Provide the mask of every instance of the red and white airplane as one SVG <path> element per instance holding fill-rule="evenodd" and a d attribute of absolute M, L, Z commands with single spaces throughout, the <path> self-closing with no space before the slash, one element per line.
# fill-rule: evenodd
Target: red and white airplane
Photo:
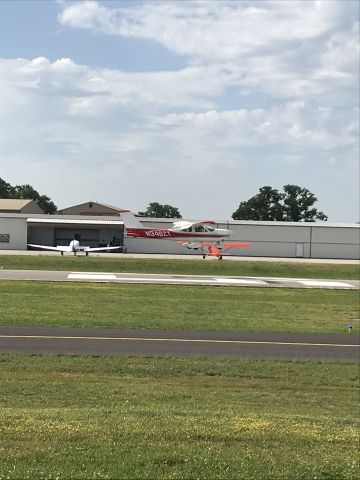
<path fill-rule="evenodd" d="M 174 223 L 170 229 L 166 229 L 150 228 L 144 227 L 135 215 L 129 209 L 120 213 L 125 226 L 128 237 L 152 239 L 172 240 L 190 249 L 196 250 L 202 249 L 204 260 L 206 256 L 216 256 L 221 261 L 224 251 L 233 248 L 241 248 L 250 247 L 250 243 L 225 242 L 224 240 L 230 236 L 232 230 L 216 228 L 214 227 L 215 221 L 208 221 L 192 222 L 181 220 Z"/>

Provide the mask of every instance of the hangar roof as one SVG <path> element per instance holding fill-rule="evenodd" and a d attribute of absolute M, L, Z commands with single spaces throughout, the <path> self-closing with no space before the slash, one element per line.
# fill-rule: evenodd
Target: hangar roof
<path fill-rule="evenodd" d="M 111 225 L 118 226 L 123 225 L 123 221 L 120 220 L 119 217 L 88 217 L 84 218 L 84 216 L 71 216 L 59 215 L 58 217 L 53 215 L 47 215 L 45 216 L 36 216 L 28 217 L 27 221 L 28 223 L 59 224 L 71 224 L 94 225 Z"/>
<path fill-rule="evenodd" d="M 3 213 L 28 213 L 26 214 L 36 213 L 40 214 L 44 212 L 35 201 L 31 199 L 18 199 L 0 198 L 0 211 Z"/>
<path fill-rule="evenodd" d="M 83 215 L 96 216 L 109 216 L 116 215 L 125 209 L 108 204 L 91 201 L 87 202 L 65 208 L 58 210 L 58 214 L 65 215 Z"/>
<path fill-rule="evenodd" d="M 275 221 L 264 221 L 242 220 L 236 220 L 232 219 L 226 220 L 218 220 L 214 219 L 215 223 L 223 225 L 226 224 L 230 225 L 265 226 L 307 227 L 315 226 L 313 227 L 349 228 L 360 228 L 360 223 L 346 223 L 324 222 L 320 221 L 316 222 L 297 222 Z M 171 224 L 182 219 L 178 218 L 172 218 L 174 219 L 166 218 L 144 217 L 138 217 L 141 223 L 152 222 L 167 223 Z M 197 222 L 200 219 L 188 219 L 186 220 Z"/>

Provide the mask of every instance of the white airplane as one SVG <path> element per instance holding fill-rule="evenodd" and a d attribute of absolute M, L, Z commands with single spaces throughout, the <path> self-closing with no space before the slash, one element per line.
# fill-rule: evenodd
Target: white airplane
<path fill-rule="evenodd" d="M 79 252 L 84 252 L 87 257 L 90 252 L 108 251 L 111 250 L 117 250 L 121 248 L 121 246 L 117 246 L 101 247 L 92 248 L 88 246 L 80 246 L 80 242 L 75 239 L 70 242 L 69 246 L 50 246 L 42 245 L 28 244 L 28 246 L 33 248 L 37 248 L 50 251 L 60 251 L 62 256 L 66 252 L 73 252 L 75 256 Z"/>
<path fill-rule="evenodd" d="M 145 228 L 130 210 L 120 212 L 127 232 L 127 236 L 137 238 L 173 240 L 189 249 L 197 250 L 202 249 L 204 260 L 206 256 L 216 256 L 221 261 L 224 251 L 233 248 L 242 248 L 249 247 L 251 243 L 224 242 L 224 239 L 229 237 L 232 232 L 227 229 L 221 229 L 211 226 L 216 223 L 213 221 L 190 222 L 181 220 L 174 223 L 170 229 Z"/>

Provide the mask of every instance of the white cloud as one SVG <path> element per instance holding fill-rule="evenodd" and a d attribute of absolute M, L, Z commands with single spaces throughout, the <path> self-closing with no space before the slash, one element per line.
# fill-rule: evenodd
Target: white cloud
<path fill-rule="evenodd" d="M 108 32 L 109 33 L 115 33 L 112 27 L 112 15 L 110 10 L 97 4 L 97 2 L 91 1 L 81 1 L 83 2 L 78 2 L 71 5 L 67 5 L 59 16 L 59 20 L 62 24 L 74 27 L 89 28 Z"/>
<path fill-rule="evenodd" d="M 317 104 L 303 100 L 291 101 L 265 109 L 259 108 L 230 110 L 224 111 L 214 108 L 218 94 L 222 89 L 219 78 L 204 89 L 200 66 L 175 72 L 137 74 L 105 69 L 93 69 L 78 65 L 67 59 L 58 60 L 52 63 L 43 57 L 30 61 L 22 60 L 0 62 L 1 83 L 4 103 L 8 107 L 2 109 L 5 130 L 10 116 L 18 117 L 21 109 L 20 123 L 34 122 L 39 119 L 39 127 L 48 128 L 49 123 L 63 124 L 65 130 L 69 124 L 69 130 L 95 128 L 117 136 L 120 127 L 131 134 L 139 128 L 145 129 L 147 136 L 158 134 L 159 130 L 169 133 L 177 132 L 177 141 L 181 142 L 181 134 L 186 138 L 200 136 L 207 146 L 217 138 L 232 148 L 257 144 L 295 146 L 302 149 L 329 149 L 356 143 L 356 109 L 342 113 L 331 106 L 322 107 Z M 103 124 L 93 124 L 96 119 L 102 120 Z M 186 106 L 191 109 L 184 112 Z"/>
<path fill-rule="evenodd" d="M 335 19 L 339 6 L 334 2 L 321 1 L 317 2 L 306 2 L 292 1 L 289 9 L 289 3 L 281 1 L 259 1 L 254 3 L 227 1 L 218 2 L 210 1 L 174 2 L 147 2 L 131 8 L 107 8 L 93 1 L 84 1 L 67 6 L 59 16 L 59 21 L 64 25 L 73 27 L 90 29 L 102 33 L 155 40 L 177 53 L 208 61 L 230 60 L 268 46 L 272 42 L 283 42 L 287 44 L 294 40 L 303 40 L 320 35 L 330 29 Z"/>
<path fill-rule="evenodd" d="M 151 201 L 161 201 L 177 205 L 184 215 L 229 217 L 240 201 L 254 194 L 261 185 L 270 184 L 278 188 L 287 183 L 296 183 L 311 189 L 333 207 L 333 220 L 342 220 L 338 208 L 354 219 L 358 165 L 358 108 L 354 107 L 358 85 L 358 27 L 352 3 L 327 1 L 311 2 L 271 2 L 153 2 L 108 8 L 104 4 L 87 1 L 64 4 L 59 20 L 64 27 L 83 28 L 96 32 L 155 41 L 177 54 L 185 56 L 188 65 L 176 71 L 134 72 L 81 65 L 66 57 L 53 61 L 46 58 L 0 60 L 0 150 L 1 176 L 12 181 L 14 163 L 25 180 L 17 179 L 13 183 L 32 183 L 62 206 L 93 198 L 98 185 L 100 200 L 141 210 Z M 333 203 L 333 185 L 338 182 L 340 204 Z M 66 204 L 61 204 L 64 194 L 66 185 Z"/>
<path fill-rule="evenodd" d="M 59 21 L 65 26 L 90 29 L 101 33 L 156 41 L 175 53 L 186 57 L 189 65 L 203 66 L 199 71 L 204 69 L 206 84 L 216 78 L 223 88 L 230 86 L 237 87 L 239 92 L 252 93 L 262 91 L 278 97 L 316 97 L 323 96 L 326 101 L 333 102 L 337 100 L 348 104 L 357 79 L 358 65 L 358 20 L 356 16 L 358 4 L 351 1 L 345 2 L 327 1 L 294 1 L 290 3 L 282 1 L 260 1 L 252 3 L 236 1 L 146 2 L 130 7 L 107 8 L 93 1 L 79 2 L 66 6 L 59 16 Z M 334 87 L 339 91 L 334 100 Z"/>
<path fill-rule="evenodd" d="M 293 148 L 304 152 L 319 151 L 357 145 L 357 140 L 351 131 L 355 128 L 358 111 L 353 109 L 352 122 L 339 128 L 342 119 L 334 109 L 327 109 L 325 113 L 315 105 L 306 105 L 302 102 L 289 102 L 279 107 L 274 107 L 269 110 L 262 109 L 226 111 L 217 111 L 213 110 L 200 113 L 169 114 L 156 120 L 160 125 L 175 128 L 176 135 L 179 139 L 187 133 L 196 132 L 199 137 L 207 138 L 208 144 L 216 139 L 216 143 L 221 140 L 223 148 L 234 148 L 246 145 L 259 145 L 280 148 Z"/>

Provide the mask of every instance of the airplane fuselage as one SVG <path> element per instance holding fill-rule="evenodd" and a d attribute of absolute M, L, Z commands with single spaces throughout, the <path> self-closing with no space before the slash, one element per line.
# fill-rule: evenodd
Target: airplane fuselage
<path fill-rule="evenodd" d="M 212 232 L 187 232 L 179 230 L 172 229 L 134 228 L 127 228 L 127 235 L 131 237 L 142 238 L 147 238 L 173 240 L 179 241 L 183 240 L 202 241 L 211 241 L 216 242 L 220 241 L 229 236 L 231 232 L 226 229 L 216 229 Z"/>

